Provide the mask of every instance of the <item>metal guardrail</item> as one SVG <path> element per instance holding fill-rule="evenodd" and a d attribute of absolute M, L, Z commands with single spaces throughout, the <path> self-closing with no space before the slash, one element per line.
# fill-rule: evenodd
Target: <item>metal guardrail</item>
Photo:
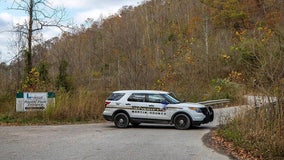
<path fill-rule="evenodd" d="M 216 100 L 210 100 L 199 102 L 196 103 L 202 104 L 206 106 L 213 105 L 218 105 L 228 103 L 232 102 L 231 101 L 230 99 L 220 99 Z"/>

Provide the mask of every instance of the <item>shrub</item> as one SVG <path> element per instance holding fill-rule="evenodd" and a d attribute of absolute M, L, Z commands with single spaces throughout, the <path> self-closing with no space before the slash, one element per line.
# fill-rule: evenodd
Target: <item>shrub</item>
<path fill-rule="evenodd" d="M 237 100 L 240 96 L 242 91 L 242 89 L 241 85 L 235 82 L 232 82 L 227 79 L 213 79 L 211 82 L 210 87 L 211 89 L 209 90 L 208 99 L 220 99 L 225 98 L 233 100 Z"/>

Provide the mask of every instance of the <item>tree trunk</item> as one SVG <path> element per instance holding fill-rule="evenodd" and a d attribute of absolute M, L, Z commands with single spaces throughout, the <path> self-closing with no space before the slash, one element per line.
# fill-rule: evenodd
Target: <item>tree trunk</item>
<path fill-rule="evenodd" d="M 29 73 L 31 71 L 32 67 L 32 41 L 33 25 L 33 14 L 34 0 L 30 0 L 29 13 L 29 18 L 28 31 L 28 35 L 27 40 L 28 38 L 28 51 L 26 53 L 26 72 Z"/>

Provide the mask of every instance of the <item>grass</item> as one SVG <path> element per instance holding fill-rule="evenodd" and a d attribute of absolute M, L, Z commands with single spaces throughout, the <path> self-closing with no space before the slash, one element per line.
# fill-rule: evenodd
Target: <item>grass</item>
<path fill-rule="evenodd" d="M 89 122 L 100 121 L 103 119 L 101 114 L 102 114 L 104 107 L 104 101 L 106 97 L 105 93 L 100 94 L 82 89 L 72 93 L 68 92 L 64 92 L 56 93 L 56 104 L 52 106 L 48 106 L 46 110 L 42 111 L 22 112 L 15 112 L 15 106 L 14 99 L 9 103 L 5 102 L 5 106 L 1 107 L 2 109 L 0 113 L 0 125 L 16 125 L 39 124 L 55 124 L 78 123 L 85 123 Z"/>
<path fill-rule="evenodd" d="M 257 158 L 262 159 L 280 160 L 284 159 L 284 124 L 283 117 L 279 116 L 282 115 L 273 107 L 265 107 L 258 109 L 253 109 L 245 113 L 238 116 L 226 124 L 221 126 L 217 131 L 218 135 L 224 138 L 228 141 L 233 142 L 234 146 L 242 148 L 249 152 L 253 153 L 255 157 L 259 157 Z"/>

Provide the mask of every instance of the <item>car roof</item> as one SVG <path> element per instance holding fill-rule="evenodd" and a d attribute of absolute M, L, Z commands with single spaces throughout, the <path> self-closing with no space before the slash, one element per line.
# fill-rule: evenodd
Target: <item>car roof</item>
<path fill-rule="evenodd" d="M 157 90 L 120 90 L 112 92 L 115 93 L 147 93 L 162 94 L 168 94 L 169 92 Z"/>

